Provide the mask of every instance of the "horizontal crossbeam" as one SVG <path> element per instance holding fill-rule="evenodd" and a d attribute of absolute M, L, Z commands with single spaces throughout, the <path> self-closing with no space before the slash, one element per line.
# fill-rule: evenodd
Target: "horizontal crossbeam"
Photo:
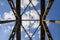
<path fill-rule="evenodd" d="M 16 22 L 18 20 L 3 20 L 5 21 L 0 21 L 0 25 L 1 24 L 12 22 Z"/>

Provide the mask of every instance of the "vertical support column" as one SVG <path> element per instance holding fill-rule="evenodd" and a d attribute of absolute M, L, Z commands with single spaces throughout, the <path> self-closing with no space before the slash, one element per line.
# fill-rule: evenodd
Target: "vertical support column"
<path fill-rule="evenodd" d="M 18 27 L 17 25 L 16 37 L 16 40 L 21 40 L 21 13 L 20 15 L 21 11 L 20 0 L 16 0 L 16 10 L 18 16 L 20 16 L 16 19 L 20 21 L 17 21 L 18 25 L 17 23 Z"/>
<path fill-rule="evenodd" d="M 42 17 L 44 13 L 45 9 L 45 0 L 41 0 L 41 12 L 40 21 L 41 29 L 41 33 L 40 37 L 41 35 L 41 40 L 45 40 L 45 33 L 42 23 Z"/>

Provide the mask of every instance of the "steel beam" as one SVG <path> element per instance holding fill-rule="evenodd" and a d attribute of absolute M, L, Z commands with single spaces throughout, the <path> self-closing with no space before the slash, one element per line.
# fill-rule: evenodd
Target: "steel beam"
<path fill-rule="evenodd" d="M 21 3 L 20 5 L 21 1 L 22 0 L 16 0 L 16 9 L 17 15 L 20 17 L 16 19 L 20 20 L 16 22 L 18 23 L 16 34 L 16 40 L 21 40 L 21 26 L 22 20 L 21 22 L 22 18 L 21 20 L 21 13 L 20 15 L 21 11 Z"/>
<path fill-rule="evenodd" d="M 60 20 L 42 20 L 45 22 L 51 22 L 60 24 Z"/>
<path fill-rule="evenodd" d="M 25 9 L 23 13 L 24 13 L 27 8 L 29 5 L 31 3 L 35 10 L 37 12 L 40 17 L 40 21 L 41 28 L 41 40 L 45 40 L 45 31 L 47 35 L 49 40 L 53 40 L 47 26 L 45 22 L 46 21 L 45 18 L 46 20 L 46 15 L 47 15 L 50 9 L 53 2 L 53 0 L 49 0 L 48 4 L 47 5 L 45 9 L 45 0 L 41 0 L 41 15 L 39 14 L 31 1 L 32 0 L 28 0 L 30 1 L 26 8 Z M 10 37 L 10 40 L 14 40 L 14 36 L 16 33 L 16 40 L 21 40 L 21 26 L 22 24 L 21 25 L 22 21 L 38 21 L 39 21 L 39 20 L 22 20 L 21 16 L 24 14 L 21 15 L 20 12 L 21 14 L 21 3 L 20 5 L 21 0 L 16 0 L 16 6 L 15 8 L 14 4 L 12 0 L 8 0 L 8 1 L 13 12 L 16 18 L 16 20 L 19 20 L 17 21 L 16 22 L 16 23 L 14 28 Z M 32 40 L 32 38 L 35 33 L 37 29 L 35 31 L 32 36 L 31 38 L 27 32 L 24 27 L 22 27 L 27 34 L 29 36 L 30 40 Z M 5 23 L 6 21 L 2 22 L 1 20 L 1 23 Z M 52 22 L 54 21 L 50 20 L 48 21 Z M 59 21 L 55 21 L 53 22 L 57 22 Z M 11 21 L 11 22 L 12 22 L 13 21 Z M 39 28 L 39 27 L 38 26 L 38 28 Z M 7 21 L 7 22 L 8 22 L 8 21 Z M 9 21 L 9 22 L 10 22 L 10 21 Z"/>
<path fill-rule="evenodd" d="M 45 11 L 42 17 L 42 20 L 46 20 L 46 16 L 48 13 L 52 5 L 53 1 L 54 0 L 49 0 L 49 1 L 45 9 Z M 44 30 L 45 30 L 46 34 L 47 34 L 48 40 L 53 40 L 52 36 L 46 24 L 46 22 L 42 22 Z"/>
<path fill-rule="evenodd" d="M 40 34 L 41 39 L 39 40 L 45 40 L 45 31 L 42 24 L 42 17 L 44 13 L 45 9 L 45 0 L 41 0 L 41 14 L 40 19 L 41 31 L 41 36 Z"/>
<path fill-rule="evenodd" d="M 18 20 L 3 20 L 5 21 L 0 21 L 0 25 L 1 24 L 12 22 L 16 22 Z"/>

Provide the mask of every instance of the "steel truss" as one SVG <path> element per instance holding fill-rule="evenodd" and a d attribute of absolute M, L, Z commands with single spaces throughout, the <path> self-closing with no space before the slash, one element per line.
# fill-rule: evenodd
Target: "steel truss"
<path fill-rule="evenodd" d="M 40 37 L 41 35 L 41 40 L 45 40 L 45 32 L 48 38 L 48 40 L 53 40 L 52 36 L 46 24 L 46 21 L 50 22 L 59 23 L 60 23 L 60 20 L 46 20 L 46 16 L 48 15 L 49 10 L 50 10 L 52 5 L 54 1 L 55 0 L 49 0 L 49 1 L 45 7 L 45 0 L 41 0 L 41 16 L 39 13 L 36 9 L 34 5 L 31 1 L 32 0 L 29 0 L 29 3 L 26 8 L 25 8 L 23 13 L 22 14 L 21 16 L 20 12 L 21 14 L 21 0 L 16 0 L 16 8 L 13 1 L 14 0 L 8 0 L 8 2 L 16 18 L 16 20 L 10 20 L 0 21 L 0 25 L 1 24 L 12 22 L 16 22 L 16 23 L 9 38 L 9 40 L 14 40 L 15 33 L 16 35 L 16 40 L 21 40 L 21 27 L 22 27 L 28 36 L 30 40 L 32 40 L 33 35 L 35 34 L 40 25 L 41 25 L 41 33 Z M 22 20 L 22 16 L 28 7 L 30 3 L 31 3 L 35 11 L 36 11 L 40 18 L 39 20 L 35 19 L 37 20 L 29 20 L 25 19 L 27 20 Z M 41 24 L 37 27 L 32 36 L 29 35 L 26 30 L 22 24 L 22 21 L 39 21 L 40 23 Z"/>

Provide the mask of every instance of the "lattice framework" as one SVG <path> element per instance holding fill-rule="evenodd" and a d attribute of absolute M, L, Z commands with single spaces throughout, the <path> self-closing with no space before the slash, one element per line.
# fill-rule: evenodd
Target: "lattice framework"
<path fill-rule="evenodd" d="M 35 34 L 40 25 L 41 25 L 41 33 L 40 37 L 41 35 L 41 40 L 45 40 L 45 32 L 48 38 L 48 40 L 53 40 L 52 36 L 46 24 L 46 21 L 50 22 L 59 23 L 60 23 L 60 20 L 46 20 L 46 16 L 47 16 L 50 9 L 54 1 L 55 0 L 49 0 L 49 1 L 45 7 L 45 0 L 41 0 L 41 14 L 39 14 L 39 13 L 36 9 L 34 5 L 31 1 L 32 0 L 29 0 L 29 3 L 26 8 L 25 8 L 23 13 L 22 14 L 21 16 L 21 0 L 16 0 L 16 8 L 13 1 L 14 0 L 8 0 L 8 2 L 16 18 L 16 20 L 10 20 L 0 21 L 0 24 L 2 24 L 10 22 L 16 22 L 13 30 L 12 31 L 11 36 L 10 34 L 9 40 L 14 40 L 15 33 L 16 35 L 16 40 L 21 40 L 21 27 L 22 27 L 28 36 L 29 38 L 29 40 L 32 40 L 33 35 Z M 40 18 L 39 20 L 35 19 L 37 20 L 29 20 L 25 19 L 27 20 L 22 20 L 22 15 L 24 14 L 30 3 L 31 3 L 35 11 L 36 11 Z M 27 32 L 23 25 L 22 26 L 22 21 L 40 21 L 40 24 L 36 29 L 31 37 L 30 36 Z"/>

